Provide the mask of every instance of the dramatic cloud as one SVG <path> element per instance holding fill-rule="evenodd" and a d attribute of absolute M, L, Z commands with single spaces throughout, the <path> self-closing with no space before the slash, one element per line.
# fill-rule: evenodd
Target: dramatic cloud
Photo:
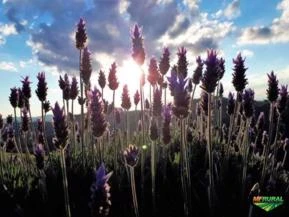
<path fill-rule="evenodd" d="M 232 1 L 225 9 L 224 12 L 224 16 L 225 16 L 229 19 L 233 19 L 239 16 L 240 16 L 241 12 L 240 7 L 240 0 L 236 0 Z"/>
<path fill-rule="evenodd" d="M 178 47 L 183 45 L 190 49 L 190 53 L 195 55 L 204 51 L 208 48 L 218 48 L 220 41 L 225 37 L 233 30 L 233 22 L 221 21 L 217 19 L 210 19 L 208 14 L 199 12 L 199 0 L 184 0 L 180 1 L 168 0 L 148 0 L 144 1 L 132 0 L 98 1 L 100 0 L 85 1 L 73 0 L 69 1 L 55 0 L 48 1 L 28 0 L 14 0 L 4 3 L 5 15 L 14 27 L 16 34 L 24 31 L 29 32 L 30 38 L 26 44 L 31 47 L 34 55 L 44 66 L 48 66 L 60 72 L 66 71 L 72 74 L 78 72 L 78 52 L 75 46 L 74 36 L 75 26 L 80 17 L 84 17 L 87 23 L 87 31 L 89 39 L 88 46 L 92 53 L 92 62 L 94 70 L 98 71 L 100 67 L 108 69 L 110 65 L 110 61 L 117 60 L 117 65 L 122 65 L 124 61 L 130 58 L 131 47 L 130 28 L 136 23 L 140 24 L 143 30 L 146 53 L 148 59 L 153 55 L 160 57 L 162 46 L 169 46 L 174 55 Z M 0 34 L 0 44 L 4 43 L 5 39 Z"/>
<path fill-rule="evenodd" d="M 282 43 L 289 42 L 289 0 L 283 0 L 277 5 L 277 9 L 281 11 L 281 13 L 280 17 L 276 18 L 272 21 L 271 25 L 265 26 L 257 26 L 245 28 L 242 32 L 241 36 L 239 37 L 238 42 L 240 44 L 259 44 L 278 43 Z"/>

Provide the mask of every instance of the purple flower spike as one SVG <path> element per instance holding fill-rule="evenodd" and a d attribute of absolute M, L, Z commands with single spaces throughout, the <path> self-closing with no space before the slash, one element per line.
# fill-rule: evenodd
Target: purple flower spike
<path fill-rule="evenodd" d="M 42 144 L 37 144 L 35 149 L 35 153 L 36 165 L 39 170 L 42 170 L 44 167 L 44 162 L 45 152 Z"/>
<path fill-rule="evenodd" d="M 170 53 L 168 48 L 164 48 L 162 57 L 161 57 L 159 65 L 159 69 L 161 74 L 164 75 L 167 73 L 170 67 Z"/>
<path fill-rule="evenodd" d="M 150 60 L 149 69 L 148 68 L 149 73 L 147 79 L 152 86 L 155 86 L 156 85 L 158 81 L 160 76 L 158 67 L 157 62 L 155 58 L 151 58 Z"/>
<path fill-rule="evenodd" d="M 107 123 L 105 119 L 104 112 L 104 104 L 103 104 L 99 90 L 95 87 L 93 91 L 90 92 L 89 97 L 89 105 L 91 116 L 92 132 L 94 137 L 95 136 L 97 138 L 101 137 L 103 135 L 107 128 Z"/>
<path fill-rule="evenodd" d="M 46 100 L 43 105 L 43 106 L 45 113 L 48 113 L 51 109 L 50 102 L 47 100 Z"/>
<path fill-rule="evenodd" d="M 151 140 L 154 141 L 156 141 L 158 138 L 159 137 L 157 124 L 155 120 L 154 119 L 154 118 L 151 119 L 150 128 L 150 135 L 149 135 Z"/>
<path fill-rule="evenodd" d="M 234 112 L 235 105 L 234 94 L 231 92 L 229 92 L 228 98 L 227 113 L 228 115 L 232 115 Z"/>
<path fill-rule="evenodd" d="M 91 54 L 87 47 L 86 46 L 83 50 L 82 60 L 81 75 L 82 80 L 86 86 L 87 87 L 89 87 L 90 83 L 90 79 L 92 71 L 91 60 L 90 54 L 91 56 Z"/>
<path fill-rule="evenodd" d="M 193 74 L 192 81 L 195 85 L 198 85 L 200 82 L 202 78 L 203 68 L 203 64 L 204 64 L 200 56 L 198 56 L 196 60 L 197 65 L 196 69 L 195 69 Z"/>
<path fill-rule="evenodd" d="M 77 98 L 79 91 L 78 86 L 78 82 L 75 76 L 72 78 L 72 79 L 70 91 L 70 98 L 71 100 L 75 100 Z"/>
<path fill-rule="evenodd" d="M 111 205 L 110 196 L 111 198 L 110 191 L 110 187 L 108 183 L 109 180 L 112 174 L 112 172 L 106 174 L 105 164 L 104 166 L 103 162 L 96 172 L 95 180 L 91 187 L 91 200 L 89 206 L 91 210 L 91 215 L 94 216 L 107 216 L 109 213 L 109 209 Z"/>
<path fill-rule="evenodd" d="M 169 89 L 171 93 L 171 96 L 174 96 L 174 91 L 178 80 L 176 69 L 174 66 L 171 71 L 171 77 L 167 77 L 169 84 Z"/>
<path fill-rule="evenodd" d="M 161 89 L 157 88 L 156 88 L 153 95 L 153 115 L 157 117 L 161 116 L 162 108 L 162 100 L 161 102 L 162 94 Z"/>
<path fill-rule="evenodd" d="M 10 89 L 11 91 L 9 98 L 10 103 L 13 108 L 16 108 L 18 104 L 18 92 L 16 87 Z"/>
<path fill-rule="evenodd" d="M 221 80 L 223 78 L 225 71 L 225 60 L 222 58 L 220 58 L 219 61 L 219 67 L 218 80 Z"/>
<path fill-rule="evenodd" d="M 137 107 L 137 106 L 140 101 L 140 95 L 138 89 L 134 95 L 134 103 L 136 107 Z"/>
<path fill-rule="evenodd" d="M 178 75 L 183 77 L 184 80 L 186 78 L 188 73 L 188 69 L 187 68 L 188 64 L 186 56 L 187 50 L 183 47 L 182 47 L 178 49 L 178 60 L 177 67 Z"/>
<path fill-rule="evenodd" d="M 136 63 L 141 66 L 142 65 L 143 65 L 145 58 L 145 54 L 143 42 L 143 39 L 141 31 L 138 25 L 136 24 L 132 30 L 131 32 L 132 48 L 132 56 Z"/>
<path fill-rule="evenodd" d="M 254 110 L 254 91 L 251 89 L 247 89 L 244 91 L 243 98 L 243 112 L 246 118 L 249 118 L 253 116 Z"/>
<path fill-rule="evenodd" d="M 70 98 L 70 82 L 67 74 L 65 74 L 64 76 L 64 80 L 60 75 L 59 82 L 59 87 L 60 87 L 62 91 L 62 95 L 64 100 L 69 100 Z"/>
<path fill-rule="evenodd" d="M 131 103 L 129 94 L 128 87 L 127 85 L 124 85 L 122 95 L 122 100 L 121 107 L 124 109 L 129 110 L 131 107 Z"/>
<path fill-rule="evenodd" d="M 111 66 L 108 77 L 108 85 L 110 89 L 114 91 L 115 90 L 118 88 L 119 84 L 118 80 L 117 79 L 116 73 L 117 71 L 116 72 L 117 67 L 115 61 Z"/>
<path fill-rule="evenodd" d="M 53 122 L 55 134 L 55 136 L 53 142 L 57 149 L 66 147 L 68 139 L 68 128 L 66 120 L 66 117 L 64 113 L 64 109 L 62 107 L 61 109 L 59 105 L 56 101 L 54 108 L 52 108 L 53 116 Z"/>
<path fill-rule="evenodd" d="M 224 92 L 224 89 L 222 83 L 220 83 L 219 89 L 219 93 L 218 93 L 220 97 L 222 97 Z"/>
<path fill-rule="evenodd" d="M 31 98 L 31 86 L 30 88 L 31 81 L 30 83 L 29 78 L 27 75 L 26 78 L 25 76 L 21 82 L 22 82 L 22 92 L 26 100 L 27 100 Z"/>
<path fill-rule="evenodd" d="M 278 97 L 279 90 L 278 85 L 278 81 L 276 76 L 273 71 L 269 74 L 267 74 L 268 78 L 268 82 L 267 97 L 268 99 L 271 103 L 276 101 Z"/>
<path fill-rule="evenodd" d="M 245 74 L 247 69 L 244 64 L 245 61 L 246 60 L 242 58 L 241 54 L 237 54 L 239 55 L 235 58 L 237 59 L 233 59 L 234 66 L 233 71 L 233 78 L 232 82 L 234 87 L 237 92 L 242 92 L 245 88 L 248 83 L 247 81 L 246 74 Z"/>
<path fill-rule="evenodd" d="M 85 26 L 85 21 L 81 18 L 80 17 L 79 23 L 77 25 L 77 29 L 75 37 L 76 43 L 76 48 L 79 49 L 83 49 L 85 45 L 87 38 Z"/>
<path fill-rule="evenodd" d="M 35 91 L 38 98 L 41 102 L 45 101 L 47 96 L 47 92 L 48 88 L 47 89 L 47 84 L 45 76 L 45 73 L 43 72 L 39 72 L 37 76 L 38 82 L 37 86 L 37 90 Z"/>
<path fill-rule="evenodd" d="M 208 93 L 213 93 L 215 90 L 219 77 L 219 61 L 217 57 L 217 52 L 213 50 L 208 50 L 207 54 L 207 58 L 205 62 L 206 68 L 202 79 L 202 83 L 201 88 L 207 92 Z"/>
<path fill-rule="evenodd" d="M 285 87 L 285 85 L 281 85 L 281 88 L 279 92 L 280 95 L 278 100 L 277 103 L 277 107 L 279 114 L 282 114 L 286 107 L 288 100 L 288 88 L 287 84 Z"/>
<path fill-rule="evenodd" d="M 18 108 L 20 108 L 20 109 L 24 107 L 25 100 L 24 97 L 22 90 L 19 88 L 18 89 Z"/>
<path fill-rule="evenodd" d="M 173 103 L 174 101 L 173 106 L 172 111 L 173 109 L 173 114 L 177 117 L 181 119 L 184 118 L 186 118 L 189 112 L 190 95 L 188 94 L 186 86 L 187 80 L 180 76 L 174 85 L 173 90 L 173 96 L 174 98 Z"/>
<path fill-rule="evenodd" d="M 28 112 L 26 108 L 23 108 L 21 113 L 22 124 L 21 128 L 22 132 L 27 132 L 29 129 L 29 121 Z"/>
<path fill-rule="evenodd" d="M 106 79 L 104 71 L 100 70 L 99 75 L 98 81 L 99 85 L 102 89 L 105 88 L 106 84 Z"/>
<path fill-rule="evenodd" d="M 138 147 L 135 146 L 130 144 L 125 150 L 123 153 L 123 154 L 125 158 L 126 164 L 131 167 L 135 167 L 137 164 L 139 157 L 139 151 Z"/>

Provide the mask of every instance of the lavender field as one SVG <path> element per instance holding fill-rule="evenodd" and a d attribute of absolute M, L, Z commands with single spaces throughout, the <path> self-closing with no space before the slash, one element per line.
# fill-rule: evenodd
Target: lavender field
<path fill-rule="evenodd" d="M 165 216 L 170 217 L 208 216 L 215 217 L 243 216 L 254 217 L 273 216 L 280 217 L 289 215 L 289 109 L 288 86 L 275 72 L 268 68 L 267 80 L 263 80 L 263 92 L 266 96 L 266 100 L 256 100 L 256 94 L 251 86 L 255 81 L 249 80 L 247 60 L 242 53 L 225 59 L 219 50 L 208 47 L 205 56 L 196 56 L 192 59 L 188 57 L 189 48 L 179 43 L 177 53 L 171 51 L 170 46 L 154 51 L 160 56 L 152 57 L 146 53 L 146 32 L 141 27 L 141 23 L 133 25 L 124 40 L 130 43 L 130 58 L 135 68 L 141 72 L 139 79 L 126 78 L 127 84 L 121 85 L 117 58 L 111 62 L 107 70 L 102 68 L 93 69 L 92 53 L 89 49 L 90 38 L 89 24 L 84 17 L 79 19 L 76 26 L 71 25 L 75 47 L 71 48 L 79 56 L 75 60 L 77 74 L 62 73 L 58 75 L 58 87 L 62 94 L 61 99 L 54 103 L 54 99 L 48 97 L 49 88 L 54 85 L 47 80 L 47 72 L 42 71 L 37 74 L 36 90 L 32 88 L 31 74 L 19 78 L 19 82 L 10 88 L 9 97 L 0 104 L 9 104 L 9 116 L 0 115 L 0 217 L 96 217 L 100 216 L 123 217 Z M 256 199 L 277 196 L 280 204 L 275 201 L 256 206 Z M 32 96 L 36 97 L 40 116 L 33 114 L 31 107 L 33 103 Z M 229 75 L 231 83 L 223 82 L 224 74 Z M 225 68 L 225 61 L 232 64 L 232 68 Z M 136 85 L 137 91 L 131 92 L 131 84 Z M 190 72 L 188 66 L 191 62 L 195 68 Z M 230 84 L 235 90 L 226 91 Z M 96 72 L 97 80 L 93 76 Z M 108 97 L 108 91 L 112 98 Z"/>

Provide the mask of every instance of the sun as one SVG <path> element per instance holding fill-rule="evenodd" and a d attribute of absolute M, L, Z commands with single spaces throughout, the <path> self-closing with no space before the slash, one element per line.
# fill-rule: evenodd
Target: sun
<path fill-rule="evenodd" d="M 142 72 L 139 66 L 132 60 L 124 60 L 122 66 L 119 67 L 119 79 L 121 87 L 123 87 L 123 85 L 127 84 L 129 89 L 130 94 L 133 95 L 139 88 L 139 84 Z"/>

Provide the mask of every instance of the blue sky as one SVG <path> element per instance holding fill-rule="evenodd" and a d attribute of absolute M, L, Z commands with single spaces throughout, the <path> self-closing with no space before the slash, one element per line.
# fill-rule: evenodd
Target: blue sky
<path fill-rule="evenodd" d="M 257 99 L 264 99 L 266 91 L 266 74 L 272 70 L 276 72 L 281 84 L 289 83 L 289 65 L 288 61 L 289 37 L 289 0 L 261 0 L 148 0 L 144 1 L 134 0 L 72 0 L 68 1 L 56 0 L 0 0 L 0 54 L 0 112 L 4 116 L 13 112 L 8 100 L 11 88 L 20 86 L 21 77 L 28 75 L 32 82 L 32 90 L 34 94 L 37 82 L 36 77 L 38 72 L 45 71 L 49 86 L 48 99 L 53 103 L 61 100 L 61 93 L 58 87 L 58 78 L 61 73 L 77 74 L 78 53 L 74 45 L 74 32 L 76 23 L 81 16 L 87 21 L 87 30 L 89 39 L 88 46 L 92 53 L 93 70 L 92 83 L 97 85 L 97 74 L 101 68 L 107 73 L 111 63 L 116 60 L 118 66 L 121 85 L 128 83 L 131 94 L 136 90 L 137 69 L 131 60 L 130 53 L 130 40 L 129 31 L 133 24 L 138 23 L 143 29 L 145 47 L 148 59 L 153 56 L 159 58 L 163 46 L 168 46 L 172 54 L 171 58 L 172 64 L 176 62 L 177 47 L 184 46 L 188 49 L 189 71 L 193 70 L 195 65 L 194 60 L 197 55 L 204 57 L 207 48 L 217 49 L 220 55 L 226 59 L 226 74 L 223 81 L 227 93 L 233 89 L 231 84 L 232 60 L 240 51 L 245 56 L 248 69 L 249 86 L 255 90 Z M 31 105 L 33 115 L 40 115 L 40 103 L 33 93 Z M 106 88 L 105 95 L 110 100 L 112 93 Z M 120 100 L 121 89 L 116 96 Z"/>

